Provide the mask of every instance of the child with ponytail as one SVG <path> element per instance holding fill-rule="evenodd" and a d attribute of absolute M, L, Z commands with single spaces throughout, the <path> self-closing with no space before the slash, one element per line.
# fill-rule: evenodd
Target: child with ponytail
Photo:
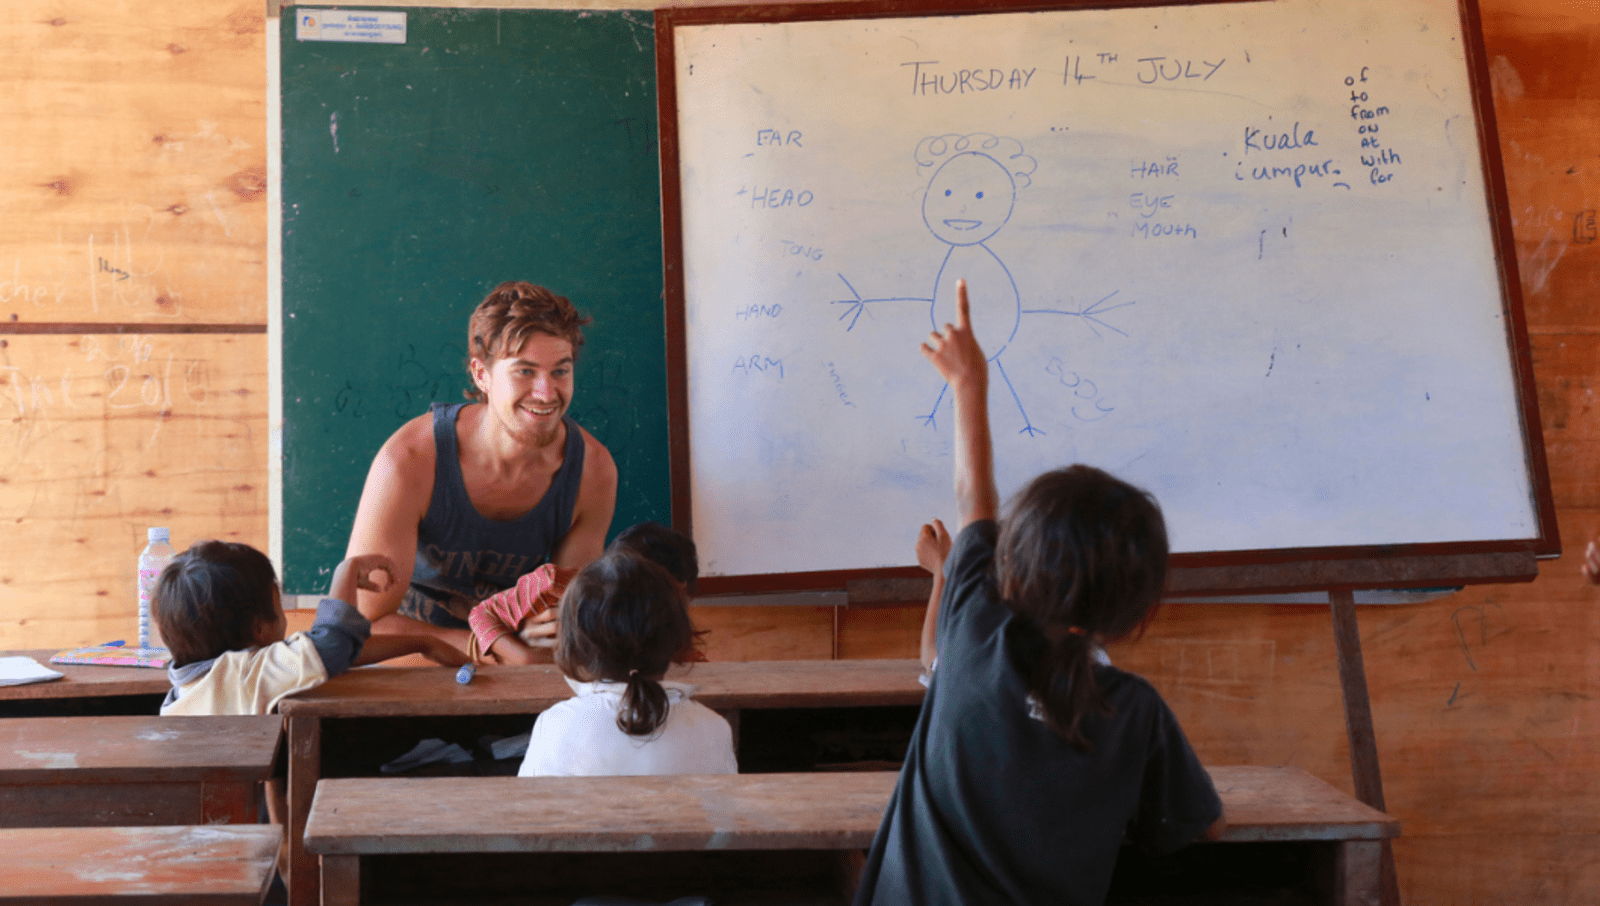
<path fill-rule="evenodd" d="M 958 283 L 958 323 L 932 334 L 921 350 L 949 384 L 955 411 L 955 488 L 961 523 L 944 566 L 935 627 L 925 634 L 924 661 L 938 659 L 898 784 L 861 874 L 856 904 L 1102 903 L 1124 838 L 1163 854 L 1223 828 L 1220 801 L 1172 713 L 1147 681 L 1102 662 L 1101 644 L 1138 635 L 1153 615 L 1164 583 L 1168 545 L 1162 513 L 1148 494 L 1092 467 L 1077 465 L 1040 475 L 1013 498 L 1002 517 L 995 485 L 987 410 L 988 363 L 971 330 L 965 282 Z M 933 566 L 943 555 L 942 525 L 929 525 L 919 541 L 919 561 Z"/>
<path fill-rule="evenodd" d="M 574 775 L 720 774 L 737 773 L 730 725 L 723 717 L 692 699 L 693 686 L 663 680 L 670 664 L 693 659 L 695 632 L 688 614 L 686 589 L 668 570 L 630 550 L 614 548 L 573 577 L 560 600 L 561 619 L 554 659 L 576 696 L 545 711 L 537 718 L 519 776 Z"/>

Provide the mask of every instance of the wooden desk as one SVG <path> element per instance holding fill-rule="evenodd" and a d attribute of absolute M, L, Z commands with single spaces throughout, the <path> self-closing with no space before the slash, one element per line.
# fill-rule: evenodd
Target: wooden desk
<path fill-rule="evenodd" d="M 323 780 L 319 786 L 305 834 L 306 848 L 321 859 L 322 906 L 352 906 L 360 902 L 362 856 L 458 853 L 626 853 L 775 850 L 862 850 L 870 846 L 898 774 L 894 772 L 573 778 L 432 778 Z"/>
<path fill-rule="evenodd" d="M 1299 842 L 1312 844 L 1320 850 L 1315 885 L 1322 891 L 1324 902 L 1341 906 L 1368 906 L 1379 903 L 1381 841 L 1400 835 L 1400 821 L 1368 806 L 1299 768 L 1233 766 L 1207 768 L 1223 804 L 1228 828 L 1218 843 Z"/>
<path fill-rule="evenodd" d="M 220 827 L 161 827 L 29 828 L 0 830 L 0 903 L 55 904 L 180 904 L 195 906 L 256 906 L 266 898 L 283 832 L 280 825 L 243 825 Z"/>
<path fill-rule="evenodd" d="M 78 714 L 156 714 L 161 700 L 171 687 L 165 669 L 51 664 L 48 659 L 62 649 L 0 652 L 3 656 L 28 655 L 45 666 L 64 674 L 63 678 L 44 682 L 0 687 L 0 717 Z"/>
<path fill-rule="evenodd" d="M 281 717 L 272 715 L 232 717 L 49 717 L 0 721 L 0 827 L 247 824 L 259 821 L 260 784 L 270 778 L 282 733 Z"/>
<path fill-rule="evenodd" d="M 321 858 L 324 904 L 358 903 L 362 856 L 456 853 L 539 853 L 743 850 L 861 850 L 869 847 L 898 777 L 894 771 L 872 773 L 592 778 L 433 778 L 325 780 L 319 785 L 304 836 L 307 849 Z M 1307 843 L 1326 848 L 1317 883 L 1325 902 L 1347 906 L 1377 902 L 1379 841 L 1399 834 L 1399 823 L 1297 768 L 1219 767 L 1209 769 L 1229 819 L 1223 839 L 1202 847 L 1258 842 Z"/>
<path fill-rule="evenodd" d="M 323 725 L 328 720 L 392 717 L 534 714 L 572 696 L 568 685 L 554 666 L 505 667 L 483 666 L 468 686 L 454 683 L 454 671 L 444 667 L 366 668 L 350 671 L 321 686 L 285 699 L 279 707 L 287 723 L 289 747 L 289 891 L 292 906 L 314 906 L 318 900 L 317 862 L 302 844 L 305 825 L 321 773 Z M 674 671 L 670 677 L 697 685 L 696 700 L 723 713 L 760 708 L 823 708 L 920 704 L 925 690 L 918 681 L 920 663 L 913 659 L 895 660 L 794 661 L 705 663 Z"/>

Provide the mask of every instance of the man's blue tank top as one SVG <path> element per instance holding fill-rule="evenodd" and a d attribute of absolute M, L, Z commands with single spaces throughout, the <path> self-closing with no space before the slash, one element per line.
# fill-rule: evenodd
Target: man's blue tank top
<path fill-rule="evenodd" d="M 436 463 L 431 503 L 418 528 L 418 543 L 411 585 L 398 613 L 436 625 L 465 628 L 467 617 L 475 603 L 514 584 L 519 577 L 545 563 L 571 526 L 584 465 L 584 444 L 580 427 L 569 417 L 562 418 L 567 430 L 564 458 L 543 498 L 527 513 L 506 522 L 483 517 L 473 506 L 463 482 L 455 426 L 463 404 L 435 403 L 432 408 Z"/>

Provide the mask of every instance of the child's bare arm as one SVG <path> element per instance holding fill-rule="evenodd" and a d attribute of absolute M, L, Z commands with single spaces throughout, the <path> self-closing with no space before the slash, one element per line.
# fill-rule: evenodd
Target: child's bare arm
<path fill-rule="evenodd" d="M 353 667 L 376 663 L 410 654 L 421 654 L 436 663 L 446 666 L 461 666 L 469 661 L 466 654 L 448 643 L 430 636 L 392 635 L 373 635 L 363 644 L 361 652 L 353 662 Z"/>
<path fill-rule="evenodd" d="M 937 656 L 937 626 L 939 606 L 944 586 L 944 564 L 951 548 L 951 538 L 941 520 L 935 519 L 930 523 L 924 524 L 919 533 L 915 547 L 918 563 L 933 575 L 933 583 L 922 628 L 920 643 L 920 658 L 925 670 L 932 670 Z"/>
<path fill-rule="evenodd" d="M 956 422 L 955 473 L 954 484 L 961 521 L 957 530 L 974 521 L 995 518 L 998 512 L 998 495 L 994 478 L 991 441 L 987 409 L 988 363 L 972 331 L 967 290 L 964 279 L 957 282 L 958 322 L 932 334 L 921 346 L 922 353 L 935 367 L 951 387 Z"/>
<path fill-rule="evenodd" d="M 516 633 L 508 633 L 497 638 L 490 646 L 488 652 L 497 664 L 524 665 L 550 662 L 548 654 L 541 657 L 539 651 L 524 643 Z"/>

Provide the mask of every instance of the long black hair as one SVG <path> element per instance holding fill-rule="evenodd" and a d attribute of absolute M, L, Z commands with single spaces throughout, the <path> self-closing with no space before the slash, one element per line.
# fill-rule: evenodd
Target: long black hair
<path fill-rule="evenodd" d="M 1033 622 L 1046 637 L 1048 647 L 1029 677 L 1030 692 L 1049 726 L 1081 752 L 1092 748 L 1080 727 L 1085 713 L 1110 710 L 1093 676 L 1094 648 L 1099 640 L 1119 640 L 1141 632 L 1156 611 L 1164 582 L 1169 548 L 1164 520 L 1156 501 L 1146 492 L 1091 466 L 1076 465 L 1039 475 L 1013 498 L 1000 525 L 995 564 L 996 589 L 1013 612 Z"/>
<path fill-rule="evenodd" d="M 568 585 L 561 603 L 560 631 L 554 661 L 565 674 L 579 681 L 611 681 L 627 683 L 616 725 L 632 736 L 650 736 L 666 721 L 670 703 L 661 681 L 670 665 L 693 647 L 694 630 L 687 611 L 688 600 L 682 585 L 661 566 L 626 550 L 612 550 L 580 571 Z"/>

